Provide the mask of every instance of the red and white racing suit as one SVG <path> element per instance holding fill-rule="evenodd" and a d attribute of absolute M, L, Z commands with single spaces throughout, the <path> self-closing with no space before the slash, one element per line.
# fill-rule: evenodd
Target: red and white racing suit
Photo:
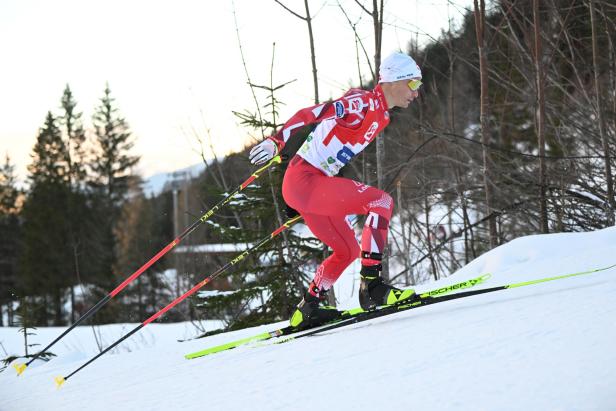
<path fill-rule="evenodd" d="M 381 87 L 377 85 L 373 91 L 351 89 L 341 98 L 332 102 L 317 105 L 300 110 L 292 117 L 272 139 L 280 150 L 295 131 L 306 125 L 319 123 L 306 140 L 290 163 L 284 178 L 282 192 L 286 202 L 300 213 L 313 234 L 330 247 L 334 252 L 318 267 L 314 282 L 322 290 L 328 290 L 348 265 L 360 256 L 360 250 L 352 228 L 345 217 L 351 214 L 368 215 L 363 230 L 361 242 L 362 265 L 371 266 L 380 264 L 373 253 L 381 254 L 387 242 L 388 228 L 393 209 L 393 201 L 390 195 L 379 189 L 345 178 L 335 177 L 339 170 L 364 149 L 389 123 L 388 107 Z"/>

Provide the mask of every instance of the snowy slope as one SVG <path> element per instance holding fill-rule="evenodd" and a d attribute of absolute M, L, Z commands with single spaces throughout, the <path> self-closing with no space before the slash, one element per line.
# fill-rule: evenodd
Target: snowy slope
<path fill-rule="evenodd" d="M 52 380 L 55 375 L 67 375 L 92 356 L 94 347 L 77 346 L 47 364 L 32 366 L 18 379 L 10 369 L 0 374 L 0 410 L 281 410 L 372 410 L 393 409 L 416 410 L 616 410 L 616 268 L 602 272 L 487 294 L 416 309 L 286 344 L 245 347 L 189 361 L 182 358 L 184 354 L 269 329 L 272 325 L 181 343 L 175 341 L 186 336 L 182 325 L 152 325 L 141 331 L 157 343 L 131 345 L 131 349 L 104 356 L 67 381 L 62 390 L 56 390 Z M 616 263 L 616 227 L 591 233 L 543 235 L 517 239 L 486 254 L 440 283 L 452 283 L 488 272 L 493 274 L 486 287 L 599 268 Z M 0 340 L 9 351 L 21 350 L 15 329 L 0 328 Z M 48 339 L 58 330 L 38 330 Z M 87 339 L 87 328 L 81 332 L 79 339 Z"/>

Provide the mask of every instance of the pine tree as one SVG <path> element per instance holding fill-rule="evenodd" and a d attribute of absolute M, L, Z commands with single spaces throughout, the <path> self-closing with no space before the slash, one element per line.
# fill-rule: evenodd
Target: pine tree
<path fill-rule="evenodd" d="M 71 260 L 68 221 L 71 216 L 67 213 L 70 190 L 68 183 L 69 179 L 69 172 L 66 162 L 66 147 L 62 140 L 60 130 L 52 113 L 48 112 L 43 126 L 39 131 L 32 155 L 33 160 L 29 167 L 30 191 L 23 207 L 23 247 L 20 259 L 20 287 L 26 295 L 30 295 L 39 300 L 36 305 L 42 307 L 33 317 L 36 324 L 47 324 L 51 314 L 54 324 L 59 325 L 63 324 L 63 315 L 64 291 L 71 283 Z"/>
<path fill-rule="evenodd" d="M 98 159 L 92 164 L 97 186 L 101 189 L 110 210 L 117 216 L 129 187 L 129 181 L 133 178 L 132 169 L 139 161 L 139 157 L 129 154 L 134 144 L 128 124 L 124 118 L 119 115 L 119 110 L 114 106 L 115 99 L 111 97 L 110 85 L 106 85 L 103 95 L 93 117 L 96 139 L 96 146 L 95 153 Z"/>
<path fill-rule="evenodd" d="M 61 127 L 63 141 L 65 145 L 65 160 L 68 171 L 68 179 L 69 193 L 67 211 L 69 215 L 68 224 L 70 243 L 66 245 L 71 248 L 72 280 L 73 284 L 70 289 L 71 317 L 71 322 L 75 321 L 78 316 L 75 292 L 75 285 L 95 281 L 96 274 L 100 271 L 100 260 L 98 256 L 96 244 L 91 234 L 96 229 L 92 206 L 88 203 L 91 197 L 87 185 L 86 152 L 85 148 L 86 140 L 86 134 L 82 120 L 82 112 L 77 110 L 77 103 L 68 83 L 64 90 L 61 100 L 62 113 L 58 120 Z"/>
<path fill-rule="evenodd" d="M 17 180 L 15 173 L 15 167 L 11 162 L 11 160 L 7 152 L 4 164 L 0 166 L 0 215 L 4 216 L 7 215 L 16 214 L 18 210 L 17 207 L 17 200 L 20 193 L 16 186 Z"/>
<path fill-rule="evenodd" d="M 20 192 L 16 186 L 16 178 L 13 165 L 7 152 L 4 164 L 0 166 L 0 326 L 3 326 L 3 313 L 2 306 L 12 304 L 14 297 L 16 277 L 16 269 L 18 245 L 20 230 L 18 215 L 18 199 Z M 12 308 L 10 306 L 7 311 L 11 312 Z M 12 320 L 13 319 L 9 318 L 9 326 Z"/>
<path fill-rule="evenodd" d="M 32 155 L 33 161 L 29 167 L 30 177 L 33 187 L 44 183 L 65 184 L 68 179 L 68 169 L 65 161 L 66 155 L 66 147 L 61 136 L 61 131 L 57 124 L 57 120 L 50 110 L 45 119 L 44 125 L 39 131 Z"/>
<path fill-rule="evenodd" d="M 74 98 L 69 86 L 67 83 L 61 101 L 61 105 L 63 113 L 59 120 L 63 127 L 64 135 L 64 139 L 66 146 L 66 160 L 69 171 L 69 177 L 71 181 L 71 186 L 78 185 L 84 181 L 86 176 L 85 162 L 85 149 L 86 135 L 81 118 L 84 113 L 76 111 L 77 102 Z"/>
<path fill-rule="evenodd" d="M 138 163 L 140 157 L 129 154 L 134 143 L 127 121 L 120 115 L 115 103 L 115 99 L 111 97 L 111 91 L 107 83 L 104 94 L 95 110 L 92 120 L 95 135 L 93 153 L 93 160 L 90 167 L 93 174 L 93 180 L 92 184 L 98 218 L 98 240 L 100 245 L 101 267 L 102 278 L 99 284 L 103 292 L 116 284 L 118 279 L 113 275 L 117 270 L 118 255 L 117 250 L 118 239 L 116 230 L 120 221 L 122 207 L 126 199 L 130 183 L 135 177 L 132 172 L 133 167 Z M 96 317 L 108 319 L 113 316 L 114 304 L 110 304 L 107 310 Z"/>

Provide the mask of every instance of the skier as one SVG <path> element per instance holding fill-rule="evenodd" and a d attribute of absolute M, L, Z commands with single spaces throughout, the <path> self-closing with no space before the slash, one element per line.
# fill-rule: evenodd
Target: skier
<path fill-rule="evenodd" d="M 417 97 L 422 77 L 420 69 L 414 60 L 406 54 L 394 52 L 381 62 L 379 82 L 373 90 L 351 89 L 339 99 L 300 110 L 286 122 L 279 132 L 253 147 L 249 155 L 252 164 L 263 164 L 277 155 L 291 136 L 303 126 L 318 123 L 290 162 L 284 177 L 282 191 L 285 202 L 300 213 L 312 233 L 332 249 L 333 253 L 319 265 L 314 278 L 292 316 L 290 325 L 298 327 L 316 326 L 337 318 L 342 312 L 319 304 L 345 268 L 357 258 L 361 258 L 361 283 L 359 297 L 361 307 L 366 310 L 408 299 L 416 295 L 413 289 L 401 290 L 385 283 L 381 276 L 381 262 L 393 209 L 393 198 L 384 191 L 346 178 L 336 177 L 340 169 L 365 148 L 390 122 L 388 109 L 407 106 Z M 350 214 L 367 215 L 362 234 L 360 249 L 353 231 L 346 218 Z"/>

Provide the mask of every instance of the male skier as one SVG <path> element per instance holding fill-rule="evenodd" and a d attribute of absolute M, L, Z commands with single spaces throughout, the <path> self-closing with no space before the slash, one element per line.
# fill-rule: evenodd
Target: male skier
<path fill-rule="evenodd" d="M 318 304 L 343 271 L 357 258 L 361 258 L 361 283 L 359 297 L 361 307 L 366 310 L 408 299 L 416 295 L 413 289 L 401 290 L 385 283 L 380 275 L 382 255 L 387 242 L 388 228 L 393 209 L 393 197 L 381 190 L 346 178 L 336 177 L 340 169 L 365 148 L 389 123 L 389 110 L 395 107 L 407 107 L 417 97 L 422 77 L 420 69 L 414 60 L 406 54 L 395 52 L 383 60 L 380 69 L 379 83 L 372 91 L 352 89 L 339 99 L 300 110 L 286 122 L 279 132 L 256 145 L 250 152 L 250 161 L 254 164 L 263 164 L 280 152 L 289 138 L 303 126 L 318 123 L 290 162 L 284 177 L 282 191 L 286 203 L 301 214 L 312 233 L 332 249 L 333 253 L 319 265 L 314 277 L 291 319 L 291 325 L 299 328 L 319 325 L 337 318 L 341 312 L 331 308 L 322 307 Z M 360 248 L 345 216 L 353 214 L 367 215 L 363 229 Z"/>

